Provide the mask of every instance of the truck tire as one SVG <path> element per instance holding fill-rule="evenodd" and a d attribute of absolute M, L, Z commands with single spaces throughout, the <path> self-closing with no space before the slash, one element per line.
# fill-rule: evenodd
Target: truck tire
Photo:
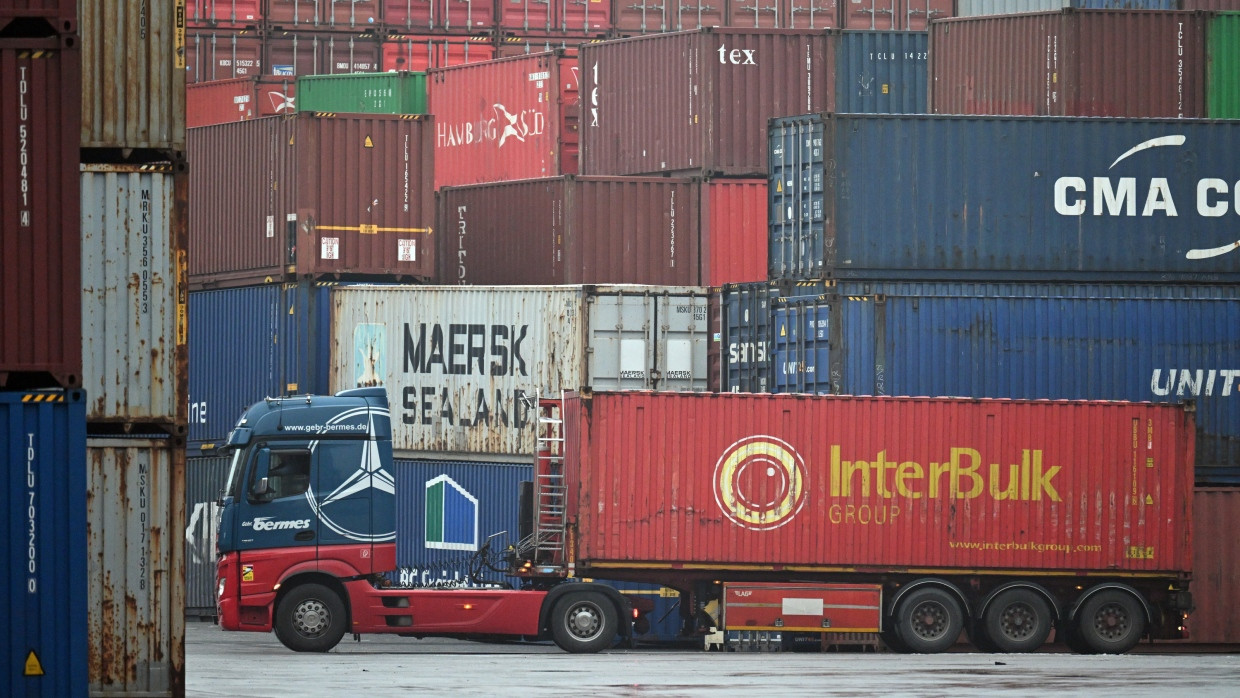
<path fill-rule="evenodd" d="M 901 641 L 911 653 L 938 653 L 950 648 L 957 640 L 962 632 L 964 621 L 960 605 L 950 593 L 940 588 L 928 587 L 912 591 L 899 605 L 896 615 L 896 630 Z"/>
<path fill-rule="evenodd" d="M 1145 615 L 1141 603 L 1130 594 L 1119 590 L 1110 589 L 1099 592 L 1088 599 L 1082 606 L 1078 615 L 1076 628 L 1077 640 L 1090 652 L 1097 653 L 1120 654 L 1127 652 L 1138 644 L 1145 631 Z"/>
<path fill-rule="evenodd" d="M 551 615 L 551 633 L 555 644 L 565 651 L 572 653 L 595 653 L 611 646 L 618 631 L 617 612 L 611 600 L 601 594 L 593 592 L 573 592 L 565 595 L 556 602 Z"/>
<path fill-rule="evenodd" d="M 345 633 L 347 621 L 344 604 L 336 593 L 321 584 L 303 584 L 289 591 L 280 601 L 275 614 L 274 631 L 281 643 L 291 650 L 299 652 L 327 652 L 337 645 Z"/>
<path fill-rule="evenodd" d="M 1032 652 L 1042 645 L 1048 637 L 1052 627 L 1051 609 L 1040 595 L 1027 589 L 1010 589 L 997 595 L 988 606 L 984 616 L 984 631 L 987 639 L 1000 652 L 1017 653 Z"/>

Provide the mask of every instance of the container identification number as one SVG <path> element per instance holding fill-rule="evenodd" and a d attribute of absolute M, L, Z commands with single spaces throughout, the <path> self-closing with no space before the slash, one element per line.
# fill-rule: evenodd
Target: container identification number
<path fill-rule="evenodd" d="M 37 512 L 35 488 L 36 480 L 34 469 L 35 453 L 33 442 L 34 433 L 28 433 L 26 486 L 28 490 L 28 505 L 27 509 L 28 525 L 28 533 L 27 592 L 31 594 L 37 593 L 38 587 L 36 574 L 38 569 L 37 550 Z"/>

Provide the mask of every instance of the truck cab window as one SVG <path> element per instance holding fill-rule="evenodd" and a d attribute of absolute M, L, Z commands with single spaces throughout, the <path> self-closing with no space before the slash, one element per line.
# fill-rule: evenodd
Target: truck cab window
<path fill-rule="evenodd" d="M 307 451 L 270 451 L 269 456 L 269 466 L 267 474 L 267 486 L 265 492 L 257 493 L 255 499 L 259 501 L 269 501 L 303 494 L 309 489 L 311 454 Z M 256 483 L 252 482 L 251 487 L 252 493 Z M 256 471 L 251 478 L 258 476 Z"/>

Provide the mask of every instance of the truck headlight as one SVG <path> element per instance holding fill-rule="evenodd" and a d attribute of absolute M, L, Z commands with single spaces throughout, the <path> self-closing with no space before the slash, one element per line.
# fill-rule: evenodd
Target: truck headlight
<path fill-rule="evenodd" d="M 218 585 L 217 594 L 217 598 L 222 599 L 224 595 L 225 591 L 225 585 L 226 581 L 224 578 L 220 578 Z"/>

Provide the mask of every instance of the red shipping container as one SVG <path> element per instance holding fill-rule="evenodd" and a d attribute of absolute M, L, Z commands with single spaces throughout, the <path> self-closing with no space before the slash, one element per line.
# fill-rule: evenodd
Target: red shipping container
<path fill-rule="evenodd" d="M 564 35 L 578 37 L 592 37 L 603 38 L 607 36 L 612 28 L 612 3 L 607 0 L 556 0 L 557 27 Z"/>
<path fill-rule="evenodd" d="M 728 26 L 739 28 L 760 28 L 823 29 L 840 27 L 839 8 L 836 0 L 777 0 L 773 3 L 760 0 L 732 0 L 729 6 Z"/>
<path fill-rule="evenodd" d="M 648 3 L 634 3 L 616 2 L 611 19 L 616 34 L 624 36 L 696 30 L 700 28 L 726 26 L 728 16 L 727 11 L 730 0 L 711 2 L 704 0 L 694 3 L 686 3 L 681 0 L 655 0 Z"/>
<path fill-rule="evenodd" d="M 426 32 L 467 34 L 490 33 L 495 22 L 494 0 L 380 0 L 383 24 L 387 31 L 398 33 Z"/>
<path fill-rule="evenodd" d="M 343 35 L 335 34 L 326 36 L 322 42 L 322 61 L 318 67 L 318 74 L 376 73 L 381 72 L 381 42 L 375 35 Z"/>
<path fill-rule="evenodd" d="M 287 76 L 382 72 L 382 53 L 381 42 L 375 35 L 296 31 L 279 31 L 268 35 L 265 40 L 265 68 L 268 75 Z"/>
<path fill-rule="evenodd" d="M 591 397 L 569 396 L 565 411 L 568 518 L 578 574 L 606 577 L 615 569 L 691 563 L 699 570 L 775 569 L 794 564 L 800 574 L 864 568 L 926 574 L 954 568 L 971 574 L 1103 570 L 1109 575 L 1178 574 L 1190 570 L 1194 426 L 1191 412 L 1179 406 L 1144 403 L 992 400 L 707 393 L 595 393 Z"/>
<path fill-rule="evenodd" d="M 263 74 L 263 58 L 264 42 L 256 33 L 248 31 L 190 31 L 186 43 L 187 84 L 245 77 L 255 77 Z"/>
<path fill-rule="evenodd" d="M 0 171 L 0 312 L 0 388 L 79 387 L 82 374 L 79 140 L 81 124 L 81 55 L 76 43 L 54 39 L 20 40 L 21 47 L 13 47 L 14 40 L 0 40 Z"/>
<path fill-rule="evenodd" d="M 0 7 L 0 29 L 4 36 L 12 38 L 49 38 L 55 35 L 71 35 L 77 31 L 77 0 L 5 0 Z M 18 20 L 23 26 L 20 30 L 7 26 L 14 20 Z M 42 20 L 46 25 L 37 27 L 29 23 L 30 19 Z M 35 35 L 29 37 L 28 32 L 34 31 Z"/>
<path fill-rule="evenodd" d="M 495 46 L 488 37 L 450 37 L 442 35 L 404 35 L 397 37 L 390 37 L 382 42 L 381 49 L 382 54 L 381 65 L 383 71 L 403 71 L 426 72 L 433 68 L 441 68 L 487 61 L 495 57 Z"/>
<path fill-rule="evenodd" d="M 325 280 L 384 278 L 387 282 L 431 280 L 435 263 L 430 231 L 434 220 L 433 163 L 433 120 L 430 116 L 352 115 L 329 117 L 300 113 L 292 117 L 274 117 L 191 129 L 188 150 L 191 160 L 190 283 L 198 288 L 311 278 Z"/>
<path fill-rule="evenodd" d="M 235 28 L 255 28 L 263 22 L 263 0 L 187 0 L 186 11 L 188 25 L 192 27 Z"/>
<path fill-rule="evenodd" d="M 766 180 L 709 181 L 687 178 L 616 178 L 563 176 L 559 177 L 441 189 L 437 244 L 440 283 L 481 284 L 612 284 L 707 285 L 713 279 L 736 275 L 752 280 L 765 278 Z"/>
<path fill-rule="evenodd" d="M 834 51 L 829 50 L 833 37 L 823 31 L 722 29 L 660 34 L 580 46 L 582 110 L 580 172 L 592 175 L 637 175 L 669 172 L 745 176 L 766 175 L 768 153 L 766 126 L 769 118 L 834 109 Z"/>
<path fill-rule="evenodd" d="M 959 18 L 933 23 L 929 38 L 930 106 L 931 113 L 995 115 L 1143 117 L 1203 117 L 1205 108 L 1205 15 L 1191 12 L 1106 10 L 1067 10 L 1060 12 Z"/>
<path fill-rule="evenodd" d="M 296 84 L 293 79 L 270 76 L 264 76 L 195 83 L 186 87 L 186 121 L 189 128 L 277 115 L 290 114 L 295 111 L 294 97 Z"/>
<path fill-rule="evenodd" d="M 1194 493 L 1193 512 L 1194 549 L 1192 592 L 1196 610 L 1189 618 L 1190 641 L 1195 644 L 1240 644 L 1240 606 L 1236 602 L 1237 580 L 1240 580 L 1240 550 L 1235 543 L 1236 531 L 1240 530 L 1240 488 L 1198 488 Z"/>
<path fill-rule="evenodd" d="M 436 187 L 555 176 L 577 173 L 579 100 L 577 54 L 572 49 L 432 70 L 428 73 L 429 111 L 436 115 Z"/>
<path fill-rule="evenodd" d="M 901 30 L 926 31 L 931 22 L 953 17 L 955 12 L 953 0 L 840 0 L 841 8 L 841 27 L 847 29 Z"/>
<path fill-rule="evenodd" d="M 557 29 L 555 9 L 556 0 L 496 0 L 496 25 L 500 33 L 548 35 Z"/>
<path fill-rule="evenodd" d="M 318 0 L 265 0 L 267 24 L 271 29 L 284 30 L 300 29 L 345 30 L 378 29 L 380 22 L 379 6 L 381 0 L 350 0 L 346 2 Z"/>

